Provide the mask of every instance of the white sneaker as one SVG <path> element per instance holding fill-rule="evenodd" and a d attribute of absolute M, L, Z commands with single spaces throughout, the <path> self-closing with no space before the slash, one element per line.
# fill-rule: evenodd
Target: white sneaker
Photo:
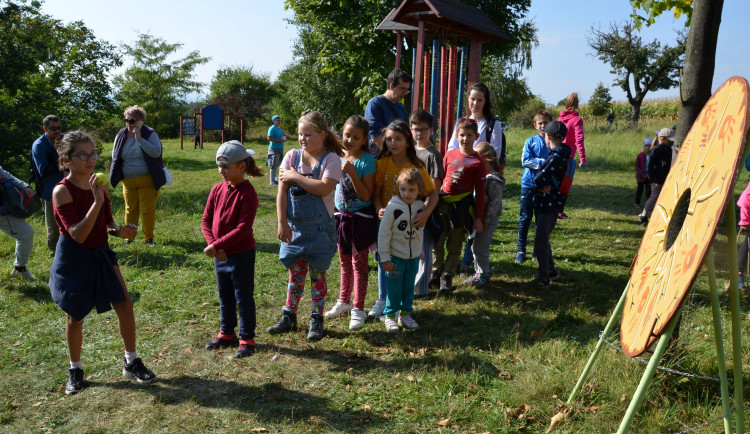
<path fill-rule="evenodd" d="M 333 308 L 324 314 L 324 318 L 335 318 L 341 316 L 350 312 L 353 306 L 352 302 L 346 303 L 338 299 Z"/>
<path fill-rule="evenodd" d="M 386 330 L 390 333 L 393 332 L 399 332 L 400 330 L 399 326 L 395 319 L 396 318 L 386 318 L 384 322 Z"/>
<path fill-rule="evenodd" d="M 408 316 L 400 316 L 399 321 L 399 325 L 407 329 L 415 329 L 419 327 L 418 323 L 413 319 L 411 315 L 406 315 Z"/>
<path fill-rule="evenodd" d="M 14 268 L 11 272 L 11 277 L 20 277 L 25 280 L 28 281 L 33 281 L 37 279 L 31 274 L 29 270 L 25 268 L 21 271 L 17 270 L 19 269 Z"/>
<path fill-rule="evenodd" d="M 363 309 L 351 309 L 351 315 L 349 327 L 350 330 L 358 330 L 362 328 L 366 322 L 367 316 Z"/>
<path fill-rule="evenodd" d="M 377 299 L 375 303 L 367 315 L 371 318 L 376 318 L 382 316 L 386 305 L 386 303 L 385 299 L 379 299 L 381 298 Z"/>

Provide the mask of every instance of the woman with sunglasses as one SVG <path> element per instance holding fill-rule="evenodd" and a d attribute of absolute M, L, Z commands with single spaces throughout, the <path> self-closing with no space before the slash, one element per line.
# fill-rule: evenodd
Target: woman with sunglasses
<path fill-rule="evenodd" d="M 146 244 L 153 247 L 156 205 L 159 190 L 166 182 L 162 159 L 162 146 L 159 138 L 154 129 L 144 125 L 146 111 L 142 107 L 135 105 L 125 109 L 124 114 L 125 127 L 118 132 L 114 142 L 110 180 L 114 188 L 118 182 L 123 181 L 123 194 L 125 202 L 125 220 L 127 224 L 137 225 L 140 217 Z M 133 238 L 128 238 L 126 244 L 132 243 Z"/>

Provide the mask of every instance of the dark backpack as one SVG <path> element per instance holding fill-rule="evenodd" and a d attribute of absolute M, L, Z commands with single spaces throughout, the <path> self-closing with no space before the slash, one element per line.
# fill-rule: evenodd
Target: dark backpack
<path fill-rule="evenodd" d="M 30 216 L 34 210 L 32 197 L 28 195 L 24 189 L 20 189 L 15 186 L 11 180 L 0 176 L 0 215 L 10 215 L 24 219 Z"/>
<path fill-rule="evenodd" d="M 494 118 L 495 117 L 490 117 L 487 121 L 486 137 L 485 140 L 487 142 L 491 142 L 491 140 L 495 124 L 498 119 Z M 498 162 L 500 166 L 505 166 L 506 162 L 506 138 L 503 131 L 502 134 L 502 148 L 501 155 L 498 156 Z"/>

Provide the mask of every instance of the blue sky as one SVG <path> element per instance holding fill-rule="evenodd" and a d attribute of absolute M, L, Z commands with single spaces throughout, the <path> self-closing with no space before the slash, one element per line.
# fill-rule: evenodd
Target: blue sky
<path fill-rule="evenodd" d="M 115 2 L 110 0 L 47 0 L 42 7 L 43 11 L 66 22 L 81 20 L 94 31 L 96 37 L 114 43 L 133 43 L 138 32 L 146 32 L 172 43 L 181 42 L 185 51 L 197 50 L 204 56 L 213 58 L 210 62 L 197 68 L 195 77 L 208 85 L 218 67 L 234 65 L 253 65 L 256 71 L 269 73 L 273 79 L 292 59 L 292 47 L 297 29 L 284 21 L 293 15 L 284 9 L 282 0 L 217 0 L 212 2 L 192 0 L 178 1 L 171 0 L 153 1 L 136 0 Z M 529 16 L 534 19 L 539 30 L 540 46 L 532 52 L 533 68 L 525 73 L 532 92 L 540 96 L 548 103 L 555 103 L 573 91 L 578 91 L 582 101 L 587 101 L 599 81 L 610 87 L 615 77 L 609 73 L 609 67 L 594 57 L 586 42 L 586 36 L 592 25 L 606 29 L 612 21 L 622 22 L 629 17 L 631 10 L 628 0 L 572 0 L 565 2 L 554 0 L 533 0 Z M 724 80 L 734 75 L 741 75 L 750 78 L 750 58 L 747 54 L 748 28 L 750 24 L 750 0 L 725 0 L 719 39 L 713 89 L 717 88 Z M 684 19 L 675 20 L 671 13 L 664 13 L 654 25 L 641 31 L 645 42 L 655 39 L 673 44 L 676 37 L 675 29 L 684 28 Z M 651 93 L 646 98 L 677 97 L 675 88 Z M 625 92 L 618 88 L 610 88 L 615 100 L 625 100 Z"/>

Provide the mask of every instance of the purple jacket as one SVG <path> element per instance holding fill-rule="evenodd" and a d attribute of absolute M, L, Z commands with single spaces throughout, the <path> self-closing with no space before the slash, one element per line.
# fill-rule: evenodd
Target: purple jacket
<path fill-rule="evenodd" d="M 645 183 L 648 179 L 646 163 L 647 163 L 647 157 L 645 152 L 641 152 L 637 157 L 635 161 L 636 179 L 638 183 Z"/>

